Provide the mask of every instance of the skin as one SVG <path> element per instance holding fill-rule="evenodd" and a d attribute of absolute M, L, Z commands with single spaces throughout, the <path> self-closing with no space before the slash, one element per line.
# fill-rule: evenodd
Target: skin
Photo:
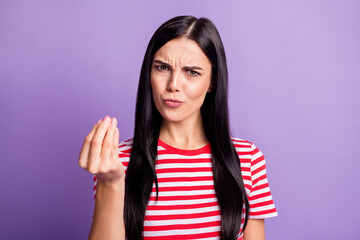
<path fill-rule="evenodd" d="M 211 91 L 211 63 L 196 42 L 183 37 L 182 38 L 174 39 L 167 43 L 155 53 L 151 71 L 151 83 L 154 100 L 156 106 L 163 118 L 159 138 L 163 141 L 175 147 L 186 149 L 191 149 L 201 147 L 207 144 L 207 140 L 204 133 L 200 108 L 204 101 L 206 94 Z M 165 105 L 164 100 L 169 98 L 183 101 L 183 105 L 177 108 L 172 108 Z"/>
<path fill-rule="evenodd" d="M 246 240 L 265 240 L 265 234 L 264 219 L 249 219 L 247 225 L 247 226 L 244 232 L 243 239 Z"/>
<path fill-rule="evenodd" d="M 181 149 L 196 149 L 206 145 L 208 141 L 204 133 L 200 108 L 204 101 L 206 94 L 212 90 L 211 77 L 211 63 L 196 42 L 185 37 L 170 40 L 155 53 L 151 69 L 150 81 L 155 104 L 163 119 L 161 125 L 159 138 L 168 144 Z M 94 217 L 90 232 L 89 239 L 125 239 L 125 230 L 123 217 L 124 205 L 125 172 L 122 164 L 117 155 L 119 140 L 119 132 L 116 119 L 108 116 L 98 121 L 85 139 L 79 157 L 79 166 L 97 176 L 96 200 L 95 202 Z M 247 227 L 244 233 L 244 240 L 264 240 L 264 220 L 249 219 Z M 164 99 L 177 99 L 184 103 L 178 108 L 169 107 L 165 104 Z"/>
<path fill-rule="evenodd" d="M 107 115 L 104 119 L 100 119 L 93 127 L 91 131 L 85 138 L 79 157 L 79 166 L 91 173 L 97 176 L 96 200 L 95 202 L 94 217 L 90 232 L 89 239 L 125 239 L 125 227 L 123 217 L 124 205 L 125 173 L 124 168 L 117 154 L 119 139 L 119 131 L 116 126 L 117 122 L 116 118 L 111 118 Z"/>

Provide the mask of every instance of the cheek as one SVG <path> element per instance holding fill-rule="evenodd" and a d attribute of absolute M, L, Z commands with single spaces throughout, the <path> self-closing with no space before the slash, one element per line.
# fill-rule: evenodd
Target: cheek
<path fill-rule="evenodd" d="M 166 76 L 161 75 L 156 73 L 151 72 L 150 78 L 150 82 L 153 94 L 157 94 L 157 95 L 163 91 L 166 87 L 164 84 L 166 83 L 165 78 Z"/>
<path fill-rule="evenodd" d="M 159 90 L 158 91 L 159 87 L 158 81 L 156 81 L 156 79 L 151 75 L 150 81 L 152 92 L 154 97 L 156 97 L 157 94 Z"/>
<path fill-rule="evenodd" d="M 152 98 L 156 107 L 160 113 L 159 106 L 160 108 L 160 94 L 156 84 L 154 84 L 154 82 L 151 78 L 151 84 Z"/>
<path fill-rule="evenodd" d="M 160 82 L 158 78 L 151 78 L 150 80 L 152 93 L 152 97 L 156 107 L 160 112 L 159 107 L 161 107 L 161 96 L 163 91 L 162 89 L 161 80 Z"/>
<path fill-rule="evenodd" d="M 158 85 L 152 85 L 152 92 L 153 98 L 155 102 L 159 100 L 161 95 L 161 90 Z"/>
<path fill-rule="evenodd" d="M 193 99 L 200 100 L 203 98 L 205 98 L 205 96 L 207 92 L 209 87 L 210 81 L 202 81 L 195 85 L 189 86 L 188 91 L 188 97 Z"/>

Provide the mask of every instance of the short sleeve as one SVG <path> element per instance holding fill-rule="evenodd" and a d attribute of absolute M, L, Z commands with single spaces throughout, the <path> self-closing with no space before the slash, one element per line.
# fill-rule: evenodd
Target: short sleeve
<path fill-rule="evenodd" d="M 251 182 L 252 184 L 249 196 L 248 197 L 250 207 L 249 218 L 252 219 L 261 219 L 265 218 L 274 217 L 278 215 L 277 211 L 274 204 L 268 181 L 266 173 L 266 165 L 264 156 L 262 152 L 253 144 L 251 144 L 251 169 L 250 167 L 251 175 Z"/>

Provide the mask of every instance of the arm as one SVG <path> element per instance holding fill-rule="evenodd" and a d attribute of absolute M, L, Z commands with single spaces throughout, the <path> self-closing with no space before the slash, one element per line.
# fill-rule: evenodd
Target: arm
<path fill-rule="evenodd" d="M 244 232 L 244 236 L 243 239 L 246 240 L 265 240 L 265 236 L 264 219 L 248 219 L 248 222 Z"/>
<path fill-rule="evenodd" d="M 123 217 L 124 205 L 125 173 L 124 167 L 118 156 L 119 129 L 115 127 L 117 122 L 115 118 L 111 119 L 107 115 L 104 120 L 100 120 L 94 126 L 92 130 L 85 139 L 79 158 L 79 165 L 94 175 L 96 175 L 97 181 L 95 203 L 94 217 L 89 237 L 89 239 L 125 239 L 125 230 Z"/>
<path fill-rule="evenodd" d="M 89 239 L 118 239 L 125 240 L 125 229 L 123 217 L 124 203 L 124 188 L 125 190 L 124 178 L 117 184 L 115 185 L 109 185 L 103 184 L 98 178 L 98 182 L 96 190 L 96 198 L 95 203 L 94 218 L 91 229 Z"/>

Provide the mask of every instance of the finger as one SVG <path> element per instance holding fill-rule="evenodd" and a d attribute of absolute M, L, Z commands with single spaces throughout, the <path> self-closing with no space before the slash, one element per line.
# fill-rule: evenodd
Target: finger
<path fill-rule="evenodd" d="M 101 157 L 102 161 L 109 161 L 112 149 L 113 149 L 113 142 L 114 134 L 117 122 L 116 118 L 112 118 L 111 121 L 110 125 L 106 133 L 102 147 L 101 153 Z"/>
<path fill-rule="evenodd" d="M 111 120 L 109 116 L 105 116 L 105 117 L 102 122 L 100 122 L 98 127 L 92 140 L 91 143 L 89 154 L 89 166 L 91 166 L 91 170 L 95 171 L 99 165 L 101 151 L 104 139 L 104 137 L 109 126 Z"/>
<path fill-rule="evenodd" d="M 113 143 L 113 149 L 111 155 L 112 157 L 116 157 L 117 156 L 118 158 L 119 152 L 118 153 L 119 147 L 119 129 L 116 127 L 114 131 L 116 132 L 114 132 Z"/>
<path fill-rule="evenodd" d="M 86 137 L 83 143 L 82 148 L 80 152 L 79 159 L 78 164 L 79 162 L 80 167 L 85 168 L 86 168 L 89 154 L 90 144 L 94 136 L 99 123 L 102 119 L 100 119 L 93 127 L 89 134 Z"/>

